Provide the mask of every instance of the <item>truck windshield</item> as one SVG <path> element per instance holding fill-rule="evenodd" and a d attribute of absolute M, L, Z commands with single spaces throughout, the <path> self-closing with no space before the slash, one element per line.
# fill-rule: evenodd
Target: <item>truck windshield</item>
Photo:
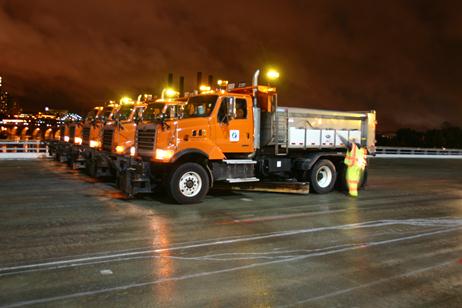
<path fill-rule="evenodd" d="M 184 108 L 184 112 L 183 117 L 185 118 L 204 117 L 208 117 L 214 109 L 216 102 L 218 98 L 218 95 L 201 95 L 195 96 L 189 98 L 187 103 Z"/>
<path fill-rule="evenodd" d="M 112 112 L 113 108 L 108 106 L 107 108 L 106 106 L 98 117 L 98 119 L 104 121 L 108 120 Z"/>
<path fill-rule="evenodd" d="M 96 116 L 96 112 L 94 111 L 92 111 L 88 113 L 86 117 L 87 122 L 88 121 L 92 121 L 94 120 Z"/>
<path fill-rule="evenodd" d="M 131 113 L 133 109 L 133 105 L 123 105 L 119 110 L 117 114 L 117 118 L 122 121 L 123 120 L 127 120 L 130 116 Z"/>
<path fill-rule="evenodd" d="M 143 114 L 143 120 L 149 121 L 153 121 L 157 119 L 159 119 L 163 112 L 164 106 L 166 106 L 162 103 L 152 103 L 154 104 L 149 104 Z"/>

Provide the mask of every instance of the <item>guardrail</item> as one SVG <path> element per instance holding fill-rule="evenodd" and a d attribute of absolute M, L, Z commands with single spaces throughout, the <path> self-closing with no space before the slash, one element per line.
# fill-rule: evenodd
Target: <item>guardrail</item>
<path fill-rule="evenodd" d="M 458 149 L 427 148 L 421 148 L 399 147 L 377 147 L 375 157 L 384 158 L 428 158 L 451 159 L 462 159 L 462 150 Z"/>
<path fill-rule="evenodd" d="M 397 147 L 377 147 L 375 157 L 380 158 L 428 158 L 451 159 L 462 159 L 462 150 L 460 149 L 423 148 Z M 48 156 L 48 147 L 44 141 L 0 141 L 0 159 L 23 159 L 44 158 Z"/>
<path fill-rule="evenodd" d="M 42 158 L 48 156 L 48 148 L 44 141 L 0 141 L 0 159 L 27 159 Z"/>

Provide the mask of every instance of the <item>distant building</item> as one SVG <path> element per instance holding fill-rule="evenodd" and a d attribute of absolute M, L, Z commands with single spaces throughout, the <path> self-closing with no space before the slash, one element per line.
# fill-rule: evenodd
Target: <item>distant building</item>
<path fill-rule="evenodd" d="M 0 89 L 0 115 L 2 115 L 4 116 L 8 114 L 8 94 L 7 92 L 3 92 L 1 88 Z"/>
<path fill-rule="evenodd" d="M 2 85 L 2 78 L 0 75 L 0 116 L 2 117 L 11 116 L 15 116 L 19 115 L 22 111 L 18 103 L 14 101 L 7 91 L 5 91 Z"/>

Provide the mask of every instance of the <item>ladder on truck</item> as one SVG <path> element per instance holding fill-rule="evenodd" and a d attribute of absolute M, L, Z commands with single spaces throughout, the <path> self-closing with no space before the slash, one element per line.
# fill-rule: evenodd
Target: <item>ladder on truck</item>
<path fill-rule="evenodd" d="M 288 133 L 289 129 L 289 116 L 288 109 L 286 109 L 282 118 L 280 118 L 279 113 L 276 108 L 274 125 L 274 129 L 272 130 L 274 133 L 273 139 L 275 144 L 275 156 L 283 156 L 288 154 L 289 150 L 289 138 Z M 283 133 L 280 136 L 279 132 Z"/>

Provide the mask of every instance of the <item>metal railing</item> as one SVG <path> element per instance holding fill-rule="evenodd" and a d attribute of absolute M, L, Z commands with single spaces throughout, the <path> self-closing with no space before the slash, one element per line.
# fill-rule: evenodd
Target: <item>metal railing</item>
<path fill-rule="evenodd" d="M 0 141 L 0 159 L 21 159 L 40 158 L 48 156 L 48 148 L 44 141 Z"/>
<path fill-rule="evenodd" d="M 462 150 L 460 149 L 429 148 L 422 148 L 400 147 L 377 147 L 375 157 L 384 158 L 429 158 L 458 159 L 462 159 Z"/>
<path fill-rule="evenodd" d="M 397 147 L 377 147 L 375 157 L 380 158 L 427 158 L 458 159 L 462 159 L 462 149 L 423 148 Z M 38 141 L 0 141 L 0 159 L 18 159 L 43 158 L 48 156 L 48 147 L 46 142 L 37 140 Z"/>

